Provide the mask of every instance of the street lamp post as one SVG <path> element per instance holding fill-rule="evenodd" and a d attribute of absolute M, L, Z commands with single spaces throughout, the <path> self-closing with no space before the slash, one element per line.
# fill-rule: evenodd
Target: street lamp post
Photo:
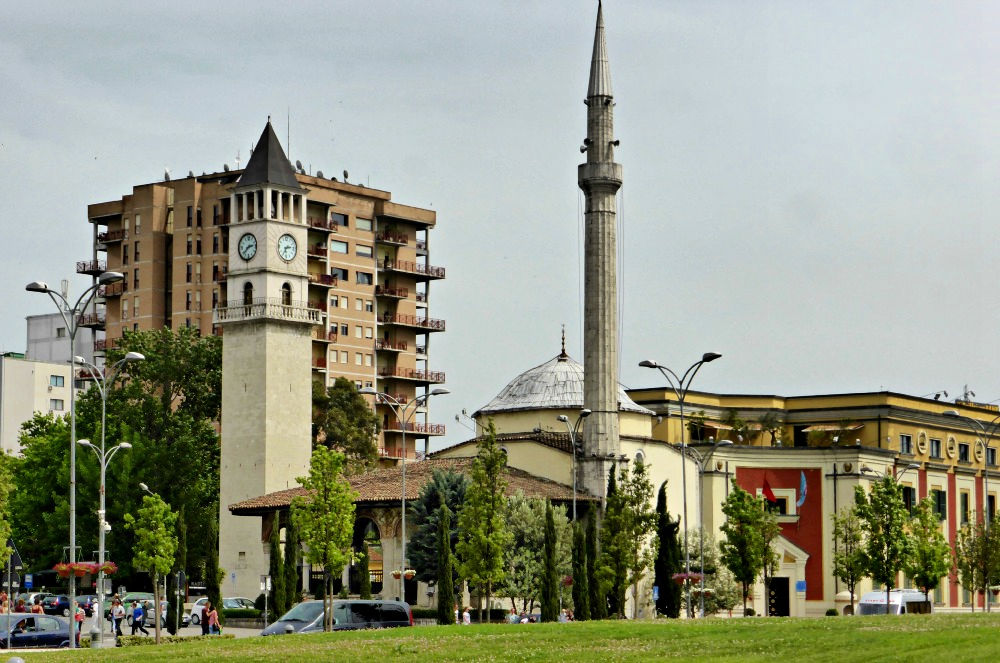
<path fill-rule="evenodd" d="M 572 489 L 573 493 L 572 510 L 573 521 L 576 522 L 577 518 L 577 478 L 576 463 L 577 451 L 576 434 L 583 419 L 589 416 L 592 412 L 589 408 L 584 408 L 579 411 L 579 415 L 573 425 L 570 425 L 569 418 L 565 415 L 560 415 L 556 418 L 565 424 L 569 433 L 572 461 Z"/>
<path fill-rule="evenodd" d="M 702 359 L 691 365 L 682 376 L 678 376 L 674 371 L 651 360 L 644 360 L 639 363 L 639 367 L 653 368 L 659 370 L 677 397 L 679 405 L 681 432 L 682 470 L 683 515 L 685 558 L 685 573 L 688 577 L 690 573 L 690 557 L 688 546 L 687 494 L 686 487 L 686 464 L 685 459 L 686 443 L 684 413 L 684 402 L 692 381 L 702 365 L 720 358 L 721 354 L 710 352 L 703 354 Z M 693 612 L 690 600 L 690 583 L 686 581 L 685 586 L 688 619 L 693 617 Z"/>
<path fill-rule="evenodd" d="M 991 517 L 989 502 L 989 466 L 990 462 L 989 455 L 991 439 L 995 436 L 1000 425 L 1000 415 L 996 416 L 986 424 L 967 416 L 960 414 L 957 410 L 951 409 L 941 413 L 946 416 L 963 419 L 973 424 L 982 433 L 984 440 L 984 486 L 983 505 L 984 529 L 988 539 Z M 983 596 L 987 612 L 990 612 L 990 604 L 989 589 Z M 989 588 L 989 578 L 984 578 L 984 585 Z"/>
<path fill-rule="evenodd" d="M 726 438 L 715 442 L 709 451 L 702 456 L 693 449 L 687 447 L 687 452 L 694 454 L 698 460 L 699 478 L 699 522 L 701 529 L 701 535 L 699 539 L 700 571 L 700 586 L 699 609 L 700 617 L 704 619 L 705 613 L 704 597 L 705 593 L 704 568 L 704 538 L 705 534 L 704 519 L 704 474 L 708 462 L 719 446 L 730 446 L 734 443 Z"/>
<path fill-rule="evenodd" d="M 145 360 L 145 356 L 137 352 L 128 352 L 122 359 L 115 363 L 107 373 L 102 373 L 97 366 L 76 355 L 73 361 L 89 369 L 89 378 L 93 380 L 98 387 L 102 403 L 101 426 L 101 441 L 99 450 L 87 440 L 77 442 L 92 449 L 97 454 L 101 469 L 99 491 L 99 499 L 100 503 L 98 513 L 99 540 L 98 561 L 99 566 L 103 567 L 105 560 L 105 536 L 110 527 L 106 520 L 106 467 L 111 458 L 119 448 L 130 449 L 132 444 L 124 442 L 106 451 L 106 411 L 109 383 L 113 384 L 122 367 L 127 363 Z M 104 587 L 105 574 L 102 567 L 98 575 L 97 593 L 99 598 L 99 607 L 97 621 L 98 637 L 103 643 L 103 602 L 105 594 Z"/>
<path fill-rule="evenodd" d="M 71 423 L 69 501 L 69 546 L 68 555 L 70 564 L 76 563 L 76 429 L 75 396 L 75 341 L 78 329 L 78 317 L 89 307 L 99 287 L 124 280 L 124 275 L 119 272 L 105 271 L 99 275 L 97 282 L 85 289 L 73 305 L 59 292 L 51 288 L 44 281 L 35 281 L 24 286 L 27 291 L 47 294 L 56 305 L 64 322 L 70 342 L 71 367 L 70 406 Z M 75 604 L 76 590 L 76 577 L 72 574 L 68 578 L 69 592 L 69 603 L 71 607 Z M 75 638 L 69 638 L 69 648 L 76 648 Z"/>
<path fill-rule="evenodd" d="M 392 396 L 383 392 L 379 392 L 371 387 L 365 387 L 358 392 L 365 395 L 374 395 L 378 401 L 390 408 L 400 425 L 402 433 L 402 474 L 401 497 L 401 548 L 400 571 L 400 600 L 405 600 L 405 593 L 404 589 L 406 557 L 406 431 L 408 423 L 419 408 L 432 396 L 449 394 L 449 390 L 445 388 L 437 388 L 408 402 L 401 402 Z"/>

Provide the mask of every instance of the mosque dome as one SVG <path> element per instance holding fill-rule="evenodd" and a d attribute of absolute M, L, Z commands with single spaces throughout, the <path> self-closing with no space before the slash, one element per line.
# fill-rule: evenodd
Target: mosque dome
<path fill-rule="evenodd" d="M 563 350 L 559 355 L 540 365 L 523 372 L 515 378 L 492 400 L 473 415 L 475 417 L 520 411 L 550 409 L 579 409 L 583 408 L 584 376 L 584 367 L 573 359 Z M 655 413 L 635 403 L 627 395 L 623 387 L 618 385 L 618 406 L 620 411 L 651 415 Z"/>

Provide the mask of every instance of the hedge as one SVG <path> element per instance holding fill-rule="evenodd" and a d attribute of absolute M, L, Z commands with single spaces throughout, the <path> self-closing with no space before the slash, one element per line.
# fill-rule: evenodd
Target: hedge
<path fill-rule="evenodd" d="M 220 635 L 175 636 L 167 635 L 161 636 L 161 644 L 172 644 L 222 638 L 227 639 L 235 638 L 235 634 L 228 634 L 224 633 Z M 155 645 L 155 637 L 145 636 L 122 636 L 117 639 L 118 647 L 127 647 Z"/>
<path fill-rule="evenodd" d="M 223 615 L 227 618 L 259 618 L 262 614 L 262 610 L 260 610 L 249 608 L 237 608 L 235 609 L 223 609 Z"/>

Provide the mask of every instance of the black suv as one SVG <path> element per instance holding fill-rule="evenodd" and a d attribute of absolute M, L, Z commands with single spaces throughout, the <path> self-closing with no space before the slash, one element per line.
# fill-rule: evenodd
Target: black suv
<path fill-rule="evenodd" d="M 354 630 L 372 628 L 384 628 L 413 626 L 412 613 L 408 604 L 398 601 L 334 600 L 333 605 L 333 630 Z M 310 600 L 298 604 L 276 621 L 263 630 L 261 635 L 268 635 L 318 632 L 323 630 L 323 600 Z"/>

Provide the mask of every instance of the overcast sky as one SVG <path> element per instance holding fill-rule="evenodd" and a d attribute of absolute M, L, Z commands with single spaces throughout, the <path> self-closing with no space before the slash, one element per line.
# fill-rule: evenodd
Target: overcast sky
<path fill-rule="evenodd" d="M 681 370 L 710 349 L 725 356 L 699 373 L 695 389 L 788 395 L 888 389 L 919 395 L 946 388 L 954 398 L 967 383 L 982 402 L 1000 399 L 997 280 L 1000 143 L 1000 2 L 744 2 L 608 0 L 605 15 L 624 183 L 621 193 L 621 380 L 630 387 L 658 385 L 658 374 L 635 366 L 646 357 Z M 431 336 L 432 369 L 446 371 L 451 395 L 436 400 L 431 421 L 449 424 L 449 444 L 468 435 L 453 415 L 485 405 L 513 376 L 558 354 L 560 326 L 566 324 L 569 353 L 582 362 L 582 199 L 576 182 L 596 0 L 501 1 L 326 2 L 16 3 L 5 7 L 0 53 L 0 218 L 8 250 L 2 268 L 0 349 L 24 351 L 24 316 L 55 310 L 45 298 L 22 291 L 27 280 L 60 281 L 90 254 L 86 204 L 120 198 L 136 184 L 159 181 L 166 166 L 178 177 L 244 162 L 269 113 L 284 144 L 290 128 L 290 159 L 392 192 L 395 201 L 436 209 L 439 223 L 431 235 L 431 264 L 447 267 L 448 279 L 432 284 L 430 315 L 447 319 L 448 332 Z"/>

